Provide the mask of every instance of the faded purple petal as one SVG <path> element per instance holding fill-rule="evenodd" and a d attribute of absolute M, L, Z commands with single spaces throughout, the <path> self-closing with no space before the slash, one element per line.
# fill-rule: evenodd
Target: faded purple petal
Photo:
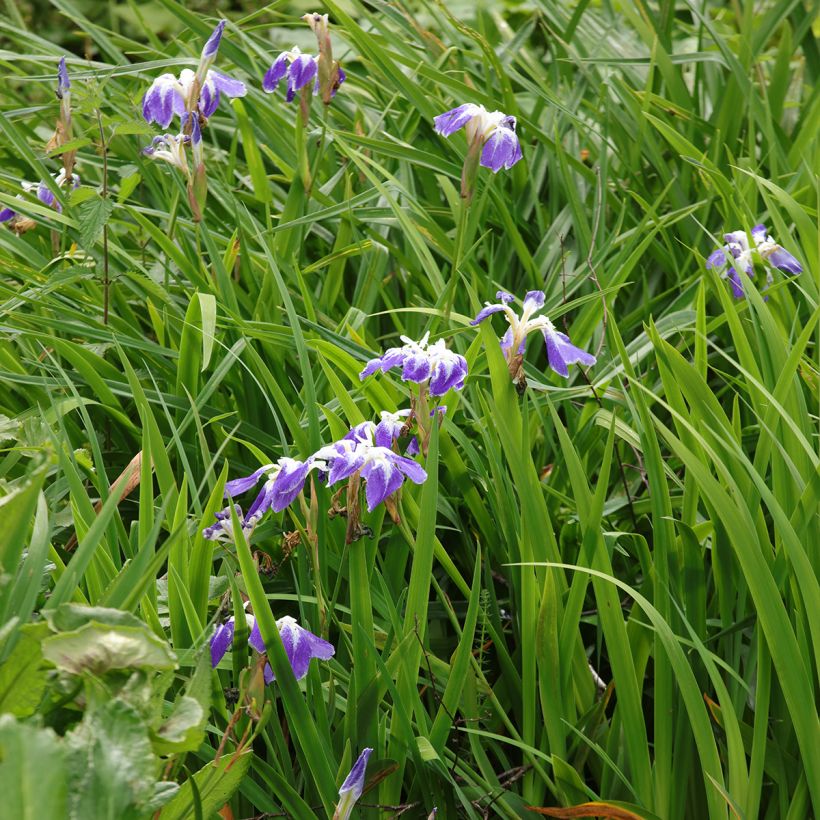
<path fill-rule="evenodd" d="M 329 486 L 349 477 L 362 467 L 364 460 L 364 453 L 358 448 L 341 453 L 333 459 L 330 467 L 327 482 Z"/>
<path fill-rule="evenodd" d="M 312 459 L 302 462 L 291 459 L 280 459 L 281 469 L 271 488 L 271 509 L 275 512 L 280 512 L 292 503 L 303 489 L 307 477 L 312 467 Z"/>
<path fill-rule="evenodd" d="M 7 207 L 0 210 L 0 223 L 5 222 L 13 218 L 16 214 L 16 212 L 10 208 Z"/>
<path fill-rule="evenodd" d="M 727 243 L 737 245 L 741 251 L 750 249 L 749 248 L 748 236 L 745 230 L 740 230 L 732 232 L 724 234 L 724 238 Z"/>
<path fill-rule="evenodd" d="M 254 617 L 253 624 L 248 640 L 249 645 L 255 650 L 261 654 L 266 652 L 266 647 L 264 642 L 258 624 L 258 622 Z"/>
<path fill-rule="evenodd" d="M 732 291 L 735 298 L 742 298 L 744 294 L 743 284 L 739 275 L 735 268 L 733 267 L 728 269 L 727 277 L 731 285 Z"/>
<path fill-rule="evenodd" d="M 413 482 L 417 484 L 424 483 L 428 476 L 425 470 L 415 461 L 409 458 L 398 456 L 394 456 L 393 461 L 394 465 L 408 478 Z"/>
<path fill-rule="evenodd" d="M 201 88 L 198 103 L 199 110 L 206 119 L 211 117 L 216 110 L 218 106 L 220 98 L 220 93 L 213 82 L 208 78 Z"/>
<path fill-rule="evenodd" d="M 261 467 L 249 475 L 226 482 L 224 492 L 224 497 L 233 496 L 238 496 L 257 484 L 261 476 L 272 470 L 276 466 L 272 464 L 268 464 Z"/>
<path fill-rule="evenodd" d="M 292 101 L 296 92 L 308 84 L 316 77 L 317 71 L 317 65 L 315 59 L 309 55 L 298 55 L 291 63 L 288 70 L 287 101 Z"/>
<path fill-rule="evenodd" d="M 798 274 L 802 272 L 802 267 L 798 260 L 790 253 L 779 246 L 768 255 L 767 259 L 770 264 L 784 272 L 791 274 Z"/>
<path fill-rule="evenodd" d="M 335 653 L 335 649 L 331 644 L 300 626 L 295 619 L 289 616 L 285 616 L 277 621 L 277 627 L 296 680 L 300 680 L 305 677 L 308 671 L 311 659 L 329 660 Z"/>
<path fill-rule="evenodd" d="M 496 298 L 501 302 L 505 304 L 509 304 L 513 302 L 515 297 L 511 294 L 507 292 L 499 290 L 496 294 Z"/>
<path fill-rule="evenodd" d="M 758 224 L 753 227 L 751 231 L 752 238 L 756 245 L 759 245 L 767 239 L 767 230 L 764 224 Z"/>
<path fill-rule="evenodd" d="M 63 93 L 67 92 L 70 88 L 71 84 L 66 66 L 65 57 L 61 57 L 58 66 L 58 95 L 61 99 Z"/>
<path fill-rule="evenodd" d="M 37 188 L 37 198 L 44 204 L 48 206 L 55 206 L 55 196 L 45 183 L 40 182 Z M 60 210 L 59 203 L 57 203 L 57 210 Z"/>
<path fill-rule="evenodd" d="M 434 130 L 444 137 L 448 137 L 463 127 L 474 117 L 478 110 L 477 106 L 470 103 L 466 103 L 435 117 L 434 120 Z"/>
<path fill-rule="evenodd" d="M 222 93 L 229 97 L 244 97 L 247 93 L 247 89 L 244 83 L 218 71 L 212 69 L 208 73 L 208 80 L 212 80 L 217 91 Z"/>
<path fill-rule="evenodd" d="M 265 74 L 262 82 L 263 90 L 268 93 L 272 93 L 287 73 L 287 53 L 283 52 L 274 62 Z"/>
<path fill-rule="evenodd" d="M 261 490 L 248 510 L 247 517 L 251 518 L 255 516 L 260 517 L 271 507 L 273 499 L 273 482 L 269 479 L 263 485 Z"/>
<path fill-rule="evenodd" d="M 405 358 L 402 373 L 402 380 L 420 383 L 426 381 L 430 376 L 431 365 L 428 357 L 421 351 L 408 353 Z"/>

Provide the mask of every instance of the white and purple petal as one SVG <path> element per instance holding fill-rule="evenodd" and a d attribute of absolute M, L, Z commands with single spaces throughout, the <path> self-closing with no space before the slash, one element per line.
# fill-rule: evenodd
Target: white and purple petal
<path fill-rule="evenodd" d="M 568 377 L 568 364 L 582 364 L 586 366 L 595 365 L 596 358 L 591 354 L 573 345 L 566 335 L 556 330 L 544 328 L 543 333 L 546 345 L 549 365 L 557 373 L 562 376 Z"/>
<path fill-rule="evenodd" d="M 434 370 L 429 386 L 430 396 L 441 396 L 452 389 L 459 390 L 463 388 L 468 371 L 467 361 L 464 357 L 458 354 L 451 353 L 437 361 Z"/>
<path fill-rule="evenodd" d="M 523 303 L 523 307 L 524 311 L 531 313 L 542 308 L 545 302 L 545 295 L 544 291 L 538 290 L 534 290 L 526 293 Z"/>
<path fill-rule="evenodd" d="M 210 649 L 212 668 L 216 668 L 224 656 L 228 651 L 232 644 L 235 628 L 234 618 L 232 617 L 225 623 L 217 627 L 210 641 Z"/>
<path fill-rule="evenodd" d="M 313 459 L 310 458 L 303 462 L 288 458 L 279 459 L 280 471 L 271 487 L 271 509 L 275 512 L 280 512 L 290 505 L 303 490 L 305 482 L 310 471 L 313 467 Z"/>
<path fill-rule="evenodd" d="M 725 266 L 726 262 L 726 251 L 722 248 L 718 248 L 710 254 L 706 261 L 706 268 L 708 269 Z"/>
<path fill-rule="evenodd" d="M 263 90 L 267 93 L 272 93 L 286 75 L 288 68 L 288 57 L 287 52 L 283 52 L 277 58 L 265 74 L 262 82 Z"/>
<path fill-rule="evenodd" d="M 366 771 L 368 760 L 373 750 L 369 748 L 365 748 L 357 759 L 339 790 L 339 799 L 334 816 L 335 820 L 348 820 L 356 803 L 361 796 L 364 790 Z"/>
<path fill-rule="evenodd" d="M 203 47 L 202 56 L 202 60 L 212 60 L 216 55 L 219 48 L 226 22 L 223 18 L 217 25 Z"/>
<path fill-rule="evenodd" d="M 238 496 L 257 484 L 261 476 L 274 469 L 277 466 L 273 464 L 268 464 L 259 468 L 249 475 L 226 482 L 224 490 L 224 497 L 233 496 Z"/>
<path fill-rule="evenodd" d="M 480 164 L 496 173 L 503 168 L 509 169 L 522 158 L 522 154 L 518 137 L 514 130 L 504 126 L 496 128 L 484 144 L 481 155 Z"/>
<path fill-rule="evenodd" d="M 431 371 L 431 364 L 429 358 L 425 355 L 423 350 L 420 349 L 408 352 L 404 359 L 401 379 L 404 381 L 410 381 L 418 383 L 424 382 L 430 377 Z"/>
<path fill-rule="evenodd" d="M 470 321 L 470 325 L 475 326 L 491 315 L 505 310 L 506 306 L 505 304 L 496 304 L 488 303 L 479 312 L 474 319 Z"/>
<path fill-rule="evenodd" d="M 463 127 L 480 111 L 479 107 L 471 103 L 466 103 L 435 117 L 434 120 L 434 130 L 439 134 L 445 137 L 448 137 Z"/>
<path fill-rule="evenodd" d="M 786 273 L 793 274 L 798 274 L 802 272 L 803 268 L 797 259 L 790 253 L 778 245 L 774 250 L 769 253 L 767 260 L 773 266 Z"/>
<path fill-rule="evenodd" d="M 365 493 L 368 511 L 371 512 L 390 495 L 400 488 L 403 482 L 403 476 L 401 470 L 387 457 L 368 461 L 362 469 L 362 476 L 366 481 Z"/>
<path fill-rule="evenodd" d="M 333 645 L 300 626 L 295 619 L 289 616 L 285 616 L 277 621 L 277 627 L 296 680 L 300 680 L 306 676 L 312 659 L 328 660 L 336 653 Z"/>

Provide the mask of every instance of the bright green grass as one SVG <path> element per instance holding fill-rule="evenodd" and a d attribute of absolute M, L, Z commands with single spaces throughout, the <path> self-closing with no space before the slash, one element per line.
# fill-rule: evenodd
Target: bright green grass
<path fill-rule="evenodd" d="M 204 741 L 159 762 L 148 745 L 126 744 L 145 779 L 190 781 L 162 817 L 208 817 L 229 797 L 235 817 L 331 814 L 338 786 L 362 747 L 375 747 L 369 772 L 387 774 L 363 799 L 362 817 L 385 816 L 373 806 L 412 806 L 407 816 L 528 816 L 526 806 L 569 806 L 588 801 L 620 802 L 646 818 L 804 818 L 820 811 L 820 738 L 816 705 L 820 635 L 818 421 L 820 54 L 812 0 L 689 2 L 325 3 L 348 80 L 327 112 L 314 100 L 306 146 L 315 184 L 308 197 L 300 180 L 296 109 L 258 84 L 274 56 L 294 43 L 313 51 L 301 3 L 278 3 L 231 19 L 216 66 L 248 83 L 248 97 L 220 107 L 204 133 L 210 192 L 205 220 L 195 225 L 179 174 L 138 154 L 158 130 L 141 122 L 138 102 L 154 75 L 193 65 L 216 17 L 192 14 L 174 0 L 123 6 L 91 21 L 96 5 L 54 0 L 49 20 L 69 32 L 69 57 L 82 186 L 60 216 L 30 200 L 19 206 L 41 223 L 22 238 L 0 228 L 0 655 L 0 707 L 27 721 L 22 732 L 0 723 L 0 786 L 39 816 L 61 816 L 59 787 L 37 779 L 59 756 L 57 739 L 80 718 L 82 703 L 39 667 L 39 613 L 71 600 L 131 611 L 174 648 L 180 667 L 154 687 L 166 711 L 183 691 L 208 703 L 207 672 L 194 673 L 213 624 L 249 596 L 268 636 L 273 618 L 289 613 L 336 644 L 335 659 L 313 664 L 308 678 L 257 692 L 272 701 L 249 755 L 188 780 L 216 754 L 232 709 L 225 697 L 250 659 L 239 650 L 214 675 Z M 223 482 L 284 454 L 303 458 L 356 422 L 407 405 L 407 388 L 396 376 L 358 380 L 363 361 L 404 334 L 417 338 L 428 329 L 467 356 L 472 370 L 464 392 L 447 397 L 448 414 L 426 462 L 430 481 L 403 490 L 400 527 L 380 510 L 366 518 L 374 536 L 344 547 L 344 520 L 326 518 L 332 492 L 317 487 L 316 539 L 283 558 L 280 534 L 305 525 L 299 505 L 259 526 L 251 544 L 279 565 L 275 576 L 257 574 L 247 544 L 224 550 L 198 534 L 220 507 Z M 0 204 L 13 203 L 21 179 L 38 180 L 60 166 L 43 152 L 57 114 L 52 85 L 61 49 L 10 0 L 0 28 Z M 542 287 L 551 317 L 599 359 L 586 381 L 577 367 L 565 382 L 548 371 L 542 345 L 530 342 L 525 396 L 513 390 L 496 339 L 502 320 L 474 329 L 466 323 L 500 286 L 516 294 Z M 465 138 L 437 138 L 431 118 L 466 100 L 516 115 L 525 158 L 510 172 L 481 172 L 475 199 L 463 223 L 458 188 Z M 738 302 L 702 262 L 724 232 L 759 222 L 802 261 L 805 273 Z M 142 483 L 119 507 L 107 488 L 140 451 Z M 12 682 L 23 647 L 32 651 L 24 699 Z M 223 750 L 229 757 L 252 720 L 243 714 Z M 112 279 L 109 323 L 102 321 L 105 260 Z M 447 319 L 444 287 L 456 277 L 454 307 Z M 112 799 L 96 817 L 130 816 Z M 99 119 L 106 140 L 108 177 L 104 181 Z M 609 685 L 599 692 L 587 664 Z"/>

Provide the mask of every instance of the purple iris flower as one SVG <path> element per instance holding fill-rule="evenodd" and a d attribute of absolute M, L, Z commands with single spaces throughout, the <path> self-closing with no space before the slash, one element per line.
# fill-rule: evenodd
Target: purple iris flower
<path fill-rule="evenodd" d="M 795 275 L 801 273 L 803 269 L 798 260 L 793 255 L 777 244 L 767 232 L 765 225 L 759 224 L 752 228 L 751 234 L 754 245 L 750 243 L 748 235 L 743 229 L 725 234 L 726 244 L 709 255 L 706 261 L 706 269 L 730 267 L 722 273 L 722 277 L 729 279 L 735 298 L 741 298 L 744 294 L 743 284 L 739 271 L 751 277 L 755 274 L 753 262 L 756 253 L 766 268 L 766 283 L 767 287 L 773 282 L 772 268 L 777 268 L 785 273 Z"/>
<path fill-rule="evenodd" d="M 230 506 L 215 514 L 216 521 L 201 532 L 205 540 L 221 541 L 233 543 L 234 539 L 233 527 Z M 239 522 L 246 540 L 250 538 L 262 515 L 258 514 L 244 516 L 241 508 L 237 503 L 234 507 Z"/>
<path fill-rule="evenodd" d="M 286 87 L 286 101 L 291 102 L 298 91 L 313 81 L 312 93 L 319 93 L 319 83 L 318 70 L 319 58 L 308 54 L 303 54 L 299 48 L 295 46 L 290 51 L 282 52 L 273 63 L 264 76 L 262 84 L 263 90 L 267 93 L 273 93 L 283 79 L 287 78 Z M 346 78 L 345 73 L 339 67 L 336 86 L 331 90 L 331 96 L 335 96 L 336 90 Z"/>
<path fill-rule="evenodd" d="M 434 118 L 434 130 L 446 138 L 464 127 L 469 146 L 481 146 L 480 164 L 496 173 L 502 168 L 509 169 L 522 158 L 520 143 L 516 131 L 516 118 L 497 111 L 489 112 L 481 105 L 466 103 Z"/>
<path fill-rule="evenodd" d="M 520 317 L 510 306 L 515 298 L 509 293 L 498 291 L 496 297 L 499 301 L 495 303 L 487 303 L 470 325 L 476 325 L 493 314 L 503 312 L 510 326 L 501 341 L 501 345 L 508 363 L 512 364 L 517 356 L 521 356 L 525 353 L 527 335 L 536 330 L 542 333 L 546 346 L 549 365 L 558 374 L 565 377 L 569 376 L 568 365 L 578 363 L 588 366 L 595 364 L 596 358 L 591 354 L 571 344 L 567 335 L 557 330 L 551 321 L 544 315 L 533 317 L 533 314 L 542 309 L 545 301 L 545 294 L 541 291 L 531 291 L 527 293 L 523 302 L 523 309 Z"/>
<path fill-rule="evenodd" d="M 370 360 L 359 374 L 361 381 L 379 371 L 386 372 L 395 367 L 402 366 L 402 380 L 420 383 L 429 383 L 429 391 L 432 396 L 442 396 L 451 389 L 459 390 L 463 388 L 468 369 L 466 358 L 446 348 L 444 339 L 429 345 L 429 332 L 422 339 L 417 342 L 402 336 L 403 346 L 390 348 L 381 356 Z"/>
<path fill-rule="evenodd" d="M 257 484 L 263 475 L 267 475 L 267 479 L 257 497 L 248 510 L 248 518 L 256 516 L 260 517 L 269 509 L 279 513 L 292 503 L 303 489 L 307 477 L 311 470 L 324 466 L 312 456 L 303 462 L 283 456 L 274 464 L 264 465 L 249 475 L 227 482 L 225 486 L 225 495 L 232 497 L 243 493 Z"/>
<path fill-rule="evenodd" d="M 427 473 L 418 463 L 409 458 L 396 454 L 390 447 L 377 445 L 373 439 L 373 430 L 362 430 L 362 437 L 355 439 L 346 438 L 319 450 L 314 457 L 317 461 L 322 461 L 327 467 L 327 484 L 331 485 L 348 478 L 358 471 L 366 483 L 365 492 L 368 510 L 372 512 L 375 507 L 399 489 L 407 477 L 416 484 L 422 484 L 427 478 Z"/>
<path fill-rule="evenodd" d="M 178 77 L 170 73 L 163 74 L 156 78 L 145 94 L 142 102 L 143 116 L 148 123 L 155 122 L 164 128 L 168 127 L 175 115 L 182 117 L 186 112 L 188 100 L 197 74 L 190 69 L 183 69 Z M 244 83 L 210 68 L 205 74 L 205 78 L 200 86 L 197 107 L 200 113 L 207 119 L 216 111 L 222 95 L 232 98 L 246 96 L 247 90 Z"/>
<path fill-rule="evenodd" d="M 369 758 L 373 751 L 373 748 L 364 748 L 357 759 L 339 790 L 340 799 L 333 816 L 333 820 L 348 820 L 356 803 L 363 793 L 367 766 Z"/>
<path fill-rule="evenodd" d="M 27 192 L 35 192 L 38 199 L 44 204 L 55 209 L 58 213 L 62 211 L 62 207 L 52 191 L 43 181 L 37 183 L 22 181 L 20 186 Z M 0 223 L 10 221 L 19 215 L 13 208 L 5 207 L 0 212 Z M 55 183 L 60 189 L 64 187 L 66 180 L 66 170 L 62 169 L 57 173 L 52 175 Z M 80 184 L 80 177 L 76 174 L 71 174 L 71 189 L 77 188 Z M 18 199 L 23 199 L 22 195 L 18 195 Z"/>
<path fill-rule="evenodd" d="M 300 626 L 292 616 L 284 616 L 275 622 L 296 680 L 300 680 L 307 675 L 311 659 L 316 658 L 328 661 L 336 652 L 331 644 Z M 235 618 L 231 617 L 226 623 L 217 627 L 210 641 L 210 647 L 212 667 L 216 668 L 233 643 L 235 628 Z M 246 621 L 251 630 L 248 642 L 251 647 L 262 655 L 267 651 L 255 618 L 246 612 Z M 270 665 L 266 663 L 264 670 L 264 682 L 269 684 L 275 680 L 275 676 Z"/>

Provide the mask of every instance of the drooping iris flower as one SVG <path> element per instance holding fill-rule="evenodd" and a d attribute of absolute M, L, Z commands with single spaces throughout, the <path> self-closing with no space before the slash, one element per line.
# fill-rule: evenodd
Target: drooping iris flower
<path fill-rule="evenodd" d="M 543 315 L 532 317 L 545 303 L 545 294 L 541 291 L 531 291 L 527 293 L 523 302 L 523 309 L 520 317 L 510 306 L 515 297 L 508 293 L 498 290 L 497 295 L 498 303 L 487 303 L 470 324 L 476 325 L 495 313 L 503 312 L 510 327 L 500 342 L 515 382 L 521 377 L 521 358 L 525 352 L 527 335 L 535 331 L 541 331 L 545 342 L 550 366 L 557 374 L 565 377 L 569 376 L 568 365 L 577 363 L 589 366 L 595 364 L 596 358 L 591 354 L 571 344 L 567 335 L 557 330 L 549 318 Z"/>
<path fill-rule="evenodd" d="M 290 51 L 282 52 L 273 63 L 264 76 L 262 84 L 263 90 L 267 93 L 273 93 L 282 81 L 286 78 L 286 100 L 291 103 L 297 92 L 313 81 L 312 93 L 318 94 L 320 90 L 319 71 L 319 57 L 303 54 L 298 47 L 294 46 Z M 338 86 L 346 80 L 346 74 L 338 67 L 337 81 L 331 91 L 331 97 L 335 95 Z"/>
<path fill-rule="evenodd" d="M 473 151 L 481 150 L 480 164 L 496 173 L 503 168 L 509 169 L 522 158 L 522 154 L 519 139 L 516 133 L 516 118 L 499 111 L 488 112 L 483 105 L 466 103 L 434 118 L 434 129 L 440 135 L 447 137 L 464 127 L 468 144 Z"/>
<path fill-rule="evenodd" d="M 402 367 L 402 380 L 424 384 L 428 383 L 430 396 L 442 396 L 451 389 L 459 390 L 463 388 L 468 369 L 466 358 L 446 348 L 444 340 L 440 339 L 433 344 L 429 344 L 429 332 L 422 339 L 417 342 L 406 337 L 400 337 L 405 344 L 401 347 L 388 348 L 382 356 L 369 360 L 360 374 L 361 381 L 379 371 L 386 372 L 395 367 Z"/>
<path fill-rule="evenodd" d="M 741 298 L 744 294 L 740 271 L 751 277 L 754 275 L 754 260 L 756 256 L 766 267 L 766 283 L 768 287 L 773 281 L 772 268 L 776 268 L 786 273 L 795 275 L 802 272 L 802 267 L 795 257 L 775 242 L 767 232 L 765 225 L 757 224 L 751 231 L 753 244 L 749 242 L 749 237 L 744 229 L 724 234 L 726 244 L 712 253 L 706 260 L 706 268 L 724 269 L 721 275 L 729 280 L 735 298 Z"/>
<path fill-rule="evenodd" d="M 364 748 L 357 759 L 339 790 L 340 799 L 333 816 L 333 820 L 349 820 L 354 807 L 364 791 L 365 777 L 368 760 L 373 751 L 373 748 Z"/>
<path fill-rule="evenodd" d="M 206 120 L 215 112 L 223 95 L 229 97 L 244 97 L 247 92 L 246 86 L 241 82 L 210 68 L 215 60 L 225 27 L 224 19 L 216 27 L 204 46 L 196 72 L 189 69 L 183 69 L 177 78 L 173 73 L 165 73 L 156 78 L 143 97 L 142 106 L 143 116 L 148 123 L 155 122 L 167 129 L 175 114 L 181 117 L 188 112 L 198 111 Z M 196 99 L 192 98 L 196 86 Z"/>
<path fill-rule="evenodd" d="M 262 476 L 266 475 L 267 479 L 257 497 L 248 510 L 247 517 L 261 516 L 269 509 L 279 513 L 293 502 L 302 490 L 310 470 L 324 468 L 324 464 L 313 456 L 303 462 L 287 457 L 280 458 L 276 463 L 264 465 L 249 475 L 226 482 L 224 495 L 233 497 L 241 494 L 257 484 Z"/>
<path fill-rule="evenodd" d="M 333 645 L 300 626 L 292 616 L 285 616 L 275 621 L 296 681 L 300 680 L 306 676 L 312 659 L 328 660 L 336 653 Z M 217 627 L 210 641 L 210 648 L 212 667 L 216 668 L 233 643 L 236 622 L 232 616 L 228 621 Z M 246 621 L 251 630 L 248 642 L 251 647 L 261 654 L 267 651 L 254 615 L 245 613 Z M 264 670 L 264 681 L 269 684 L 276 679 L 270 664 L 266 664 Z"/>
<path fill-rule="evenodd" d="M 187 102 L 197 74 L 190 69 L 183 69 L 177 77 L 170 73 L 163 74 L 156 78 L 143 97 L 142 109 L 144 118 L 148 123 L 155 122 L 164 128 L 168 127 L 175 115 L 182 117 L 187 112 Z M 207 119 L 216 111 L 222 95 L 230 98 L 246 96 L 247 90 L 245 84 L 215 70 L 209 69 L 200 88 L 196 106 L 201 115 Z"/>

